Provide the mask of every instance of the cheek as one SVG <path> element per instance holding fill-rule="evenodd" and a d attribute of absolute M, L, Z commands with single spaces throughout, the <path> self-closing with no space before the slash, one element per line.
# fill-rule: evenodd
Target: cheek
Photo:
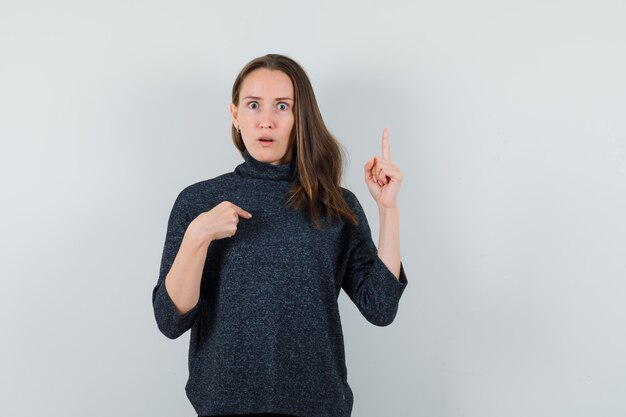
<path fill-rule="evenodd" d="M 292 113 L 290 113 L 286 119 L 286 124 L 293 127 L 295 123 L 295 115 Z"/>

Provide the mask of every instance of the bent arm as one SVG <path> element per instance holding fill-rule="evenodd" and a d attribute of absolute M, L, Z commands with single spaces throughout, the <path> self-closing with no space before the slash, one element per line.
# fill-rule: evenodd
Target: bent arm
<path fill-rule="evenodd" d="M 204 264 L 206 259 L 209 242 L 203 242 L 199 240 L 192 234 L 187 233 L 188 227 L 192 220 L 186 210 L 183 197 L 181 191 L 174 204 L 169 219 L 158 280 L 152 292 L 152 299 L 155 318 L 160 331 L 169 338 L 174 339 L 180 336 L 193 325 L 200 303 L 200 288 Z"/>
<path fill-rule="evenodd" d="M 355 195 L 350 192 L 346 192 L 346 196 L 359 220 L 359 225 L 350 229 L 348 246 L 345 253 L 346 267 L 342 282 L 342 287 L 363 315 L 370 323 L 380 326 L 386 326 L 393 322 L 397 312 L 400 299 L 408 283 L 405 271 L 399 257 L 399 216 L 392 212 L 385 213 L 381 219 L 381 229 L 380 243 L 382 247 L 378 251 L 373 241 L 368 222 L 362 207 Z"/>
<path fill-rule="evenodd" d="M 172 266 L 165 279 L 165 285 L 167 292 L 171 299 L 176 310 L 179 315 L 187 314 L 191 309 L 197 305 L 200 297 L 200 288 L 203 270 L 207 254 L 208 244 L 190 237 L 186 233 Z"/>

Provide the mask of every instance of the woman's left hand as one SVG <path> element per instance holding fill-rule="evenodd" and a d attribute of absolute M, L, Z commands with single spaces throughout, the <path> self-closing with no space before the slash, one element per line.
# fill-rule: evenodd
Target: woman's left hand
<path fill-rule="evenodd" d="M 376 156 L 367 161 L 364 167 L 365 181 L 372 196 L 375 200 L 379 208 L 398 208 L 398 195 L 402 180 L 402 172 L 391 162 L 390 155 L 390 149 L 388 137 L 388 129 L 384 128 L 382 136 L 382 158 Z"/>

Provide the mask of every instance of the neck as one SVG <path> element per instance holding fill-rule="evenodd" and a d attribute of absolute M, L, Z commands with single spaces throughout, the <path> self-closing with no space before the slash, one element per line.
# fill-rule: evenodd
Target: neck
<path fill-rule="evenodd" d="M 293 179 L 295 171 L 295 159 L 293 158 L 287 162 L 279 164 L 273 164 L 264 162 L 257 160 L 249 153 L 247 149 L 244 149 L 243 156 L 245 161 L 235 168 L 235 172 L 244 177 L 276 181 L 290 181 Z"/>

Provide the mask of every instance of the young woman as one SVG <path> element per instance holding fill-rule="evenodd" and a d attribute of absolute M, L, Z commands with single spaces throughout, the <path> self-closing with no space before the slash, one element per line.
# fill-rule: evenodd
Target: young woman
<path fill-rule="evenodd" d="M 310 81 L 301 66 L 287 56 L 270 54 L 254 59 L 243 68 L 233 84 L 231 110 L 233 143 L 245 160 L 231 172 L 187 186 L 177 196 L 169 218 L 159 277 L 151 295 L 159 331 L 173 340 L 191 328 L 186 394 L 199 416 L 224 416 L 247 415 L 317 417 L 350 417 L 354 398 L 347 380 L 342 329 L 337 299 L 342 288 L 369 322 L 384 327 L 394 320 L 407 280 L 400 257 L 398 195 L 402 179 L 401 171 L 391 162 L 386 128 L 382 138 L 382 156 L 372 157 L 364 166 L 365 182 L 378 207 L 380 218 L 380 237 L 377 251 L 363 208 L 353 193 L 340 185 L 343 162 L 340 147 L 323 122 Z"/>

